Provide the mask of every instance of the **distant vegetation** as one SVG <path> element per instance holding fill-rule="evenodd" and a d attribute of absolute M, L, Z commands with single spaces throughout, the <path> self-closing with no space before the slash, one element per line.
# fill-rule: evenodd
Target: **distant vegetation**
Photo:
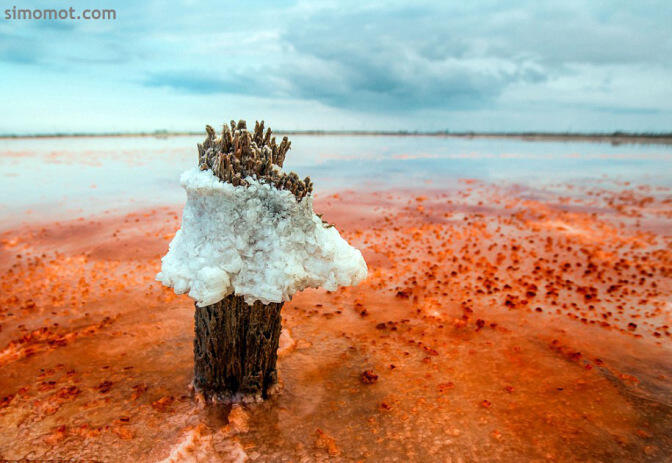
<path fill-rule="evenodd" d="M 291 135 L 346 136 L 413 136 L 436 137 L 475 138 L 513 138 L 531 141 L 571 141 L 608 142 L 617 144 L 638 143 L 672 144 L 672 132 L 629 132 L 623 131 L 586 133 L 568 132 L 497 132 L 453 131 L 446 130 L 438 131 L 376 131 L 354 130 L 281 130 L 276 133 Z M 157 130 L 152 132 L 85 133 L 87 132 L 71 133 L 25 134 L 10 134 L 0 135 L 0 138 L 8 139 L 15 138 L 51 138 L 74 137 L 155 137 L 159 138 L 181 136 L 201 135 L 202 132 Z"/>

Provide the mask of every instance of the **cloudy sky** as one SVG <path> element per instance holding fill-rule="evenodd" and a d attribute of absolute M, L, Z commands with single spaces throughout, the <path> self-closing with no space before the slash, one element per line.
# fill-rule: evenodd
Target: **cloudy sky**
<path fill-rule="evenodd" d="M 277 129 L 443 130 L 508 131 L 672 131 L 672 1 L 647 1 L 488 1 L 321 1 L 259 0 L 143 2 L 132 1 L 15 1 L 0 8 L 13 8 L 116 8 L 116 21 L 14 21 L 0 14 L 0 133 L 148 131 L 157 130 L 201 130 L 205 123 L 217 124 L 230 118 L 264 119 Z"/>

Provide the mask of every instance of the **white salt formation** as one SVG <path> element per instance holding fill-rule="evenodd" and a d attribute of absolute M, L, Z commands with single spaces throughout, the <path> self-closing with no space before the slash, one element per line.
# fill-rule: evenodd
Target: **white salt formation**
<path fill-rule="evenodd" d="M 187 201 L 183 211 L 182 226 L 171 242 L 168 253 L 163 257 L 161 271 L 156 278 L 178 294 L 187 293 L 202 307 L 218 302 L 231 293 L 242 296 L 249 305 L 258 300 L 263 303 L 287 301 L 297 292 L 309 287 L 323 287 L 328 290 L 334 290 L 339 286 L 356 285 L 367 277 L 367 266 L 360 252 L 345 241 L 334 227 L 327 227 L 313 211 L 311 195 L 299 200 L 289 190 L 280 190 L 267 183 L 263 183 L 250 176 L 246 178 L 247 186 L 234 186 L 230 183 L 220 181 L 211 171 L 194 168 L 183 173 L 181 183 L 187 193 Z"/>

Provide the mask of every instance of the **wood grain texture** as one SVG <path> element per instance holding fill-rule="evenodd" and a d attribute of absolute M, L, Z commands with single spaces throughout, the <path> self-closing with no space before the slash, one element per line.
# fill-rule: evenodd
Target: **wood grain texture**
<path fill-rule="evenodd" d="M 247 304 L 241 296 L 230 295 L 218 303 L 204 307 L 196 307 L 195 316 L 194 365 L 194 388 L 208 398 L 227 399 L 239 396 L 259 396 L 266 398 L 270 387 L 277 382 L 276 362 L 281 326 L 281 310 L 283 303 L 270 303 L 265 305 L 258 301 L 251 305 Z"/>

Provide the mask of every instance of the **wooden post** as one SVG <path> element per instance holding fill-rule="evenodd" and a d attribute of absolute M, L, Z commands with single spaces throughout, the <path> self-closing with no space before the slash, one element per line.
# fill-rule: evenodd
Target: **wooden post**
<path fill-rule="evenodd" d="M 241 395 L 251 395 L 266 398 L 270 387 L 277 382 L 276 362 L 281 326 L 281 310 L 283 303 L 270 303 L 265 305 L 258 301 L 251 305 L 246 304 L 241 296 L 230 295 L 218 303 L 204 307 L 196 307 L 195 315 L 194 368 L 194 388 L 208 398 L 235 399 Z M 242 120 L 237 123 L 232 120 L 230 126 L 225 124 L 218 139 L 212 126 L 206 126 L 206 138 L 202 144 L 198 144 L 198 164 L 201 170 L 211 170 L 216 177 L 235 186 L 248 186 L 247 178 L 251 176 L 278 189 L 291 191 L 299 202 L 312 193 L 313 185 L 308 176 L 302 181 L 293 171 L 288 174 L 281 170 L 287 153 L 291 145 L 286 136 L 278 146 L 269 127 L 264 134 L 264 122 L 256 123 L 254 132 L 248 132 L 246 122 Z"/>
<path fill-rule="evenodd" d="M 281 326 L 281 310 L 283 303 L 270 303 L 265 305 L 258 301 L 251 305 L 247 304 L 241 296 L 230 295 L 218 303 L 203 307 L 196 306 L 195 316 L 194 365 L 194 388 L 208 399 L 230 400 L 242 396 L 259 396 L 266 399 L 270 387 L 277 382 L 276 362 Z"/>

